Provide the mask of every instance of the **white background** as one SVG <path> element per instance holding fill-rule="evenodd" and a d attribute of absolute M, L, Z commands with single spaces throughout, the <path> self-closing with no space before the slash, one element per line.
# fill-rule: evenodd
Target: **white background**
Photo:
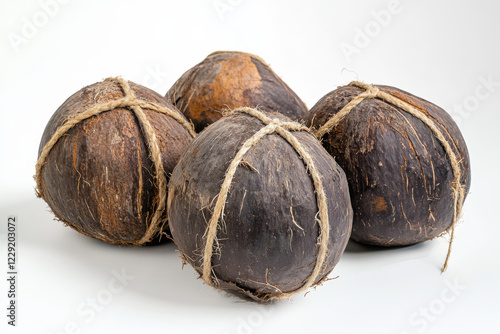
<path fill-rule="evenodd" d="M 0 329 L 9 333 L 146 333 L 150 332 L 195 333 L 367 333 L 494 333 L 500 329 L 499 251 L 498 191 L 499 187 L 498 110 L 500 99 L 499 1 L 402 0 L 390 15 L 381 15 L 391 9 L 388 0 L 367 1 L 296 1 L 234 0 L 180 1 L 72 1 L 66 2 L 1 0 L 0 19 L 0 221 L 4 232 L 8 214 L 19 216 L 18 327 L 7 326 L 6 248 L 4 233 L 1 244 Z M 42 200 L 35 198 L 33 176 L 40 137 L 49 118 L 64 100 L 82 87 L 110 76 L 120 75 L 164 94 L 180 75 L 215 50 L 242 50 L 263 57 L 310 107 L 326 93 L 354 79 L 399 87 L 442 106 L 455 117 L 469 146 L 473 174 L 471 191 L 465 203 L 463 220 L 458 227 L 449 269 L 444 275 L 439 273 L 447 250 L 447 237 L 406 248 L 377 250 L 351 244 L 330 277 L 340 276 L 306 295 L 295 296 L 291 301 L 261 306 L 219 293 L 196 279 L 191 266 L 182 267 L 173 244 L 147 248 L 114 247 L 83 236 L 55 221 Z M 123 284 L 114 282 L 114 273 L 124 271 L 131 278 Z M 91 314 L 90 300 L 97 299 L 96 314 Z M 49 8 L 42 3 L 58 4 Z M 354 54 L 343 52 L 348 47 Z"/>

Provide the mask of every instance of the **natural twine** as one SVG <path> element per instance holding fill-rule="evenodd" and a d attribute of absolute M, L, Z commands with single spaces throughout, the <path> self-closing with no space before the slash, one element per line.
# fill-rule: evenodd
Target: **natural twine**
<path fill-rule="evenodd" d="M 430 130 L 443 147 L 449 159 L 452 169 L 454 178 L 452 182 L 454 213 L 451 226 L 446 231 L 451 233 L 449 245 L 446 258 L 442 269 L 442 273 L 447 269 L 454 238 L 455 226 L 460 218 L 466 191 L 464 186 L 461 183 L 461 171 L 458 158 L 441 131 L 427 115 L 410 104 L 394 96 L 380 90 L 376 87 L 362 82 L 353 81 L 348 85 L 365 89 L 365 92 L 361 93 L 347 104 L 336 114 L 332 117 L 314 133 L 319 138 L 328 133 L 352 110 L 365 99 L 370 98 L 378 98 L 395 106 L 409 113 L 422 121 Z"/>
<path fill-rule="evenodd" d="M 223 216 L 223 212 L 233 177 L 245 154 L 265 136 L 276 132 L 288 142 L 300 156 L 309 172 L 313 181 L 319 213 L 319 233 L 318 242 L 319 248 L 314 269 L 304 284 L 296 290 L 269 297 L 268 300 L 289 298 L 294 294 L 303 292 L 310 288 L 315 282 L 320 274 L 327 257 L 330 225 L 329 227 L 328 210 L 326 196 L 319 172 L 311 156 L 300 142 L 294 137 L 290 131 L 309 131 L 305 126 L 295 122 L 288 122 L 270 118 L 260 111 L 249 107 L 243 107 L 232 110 L 232 113 L 243 113 L 259 119 L 265 126 L 257 132 L 244 143 L 232 161 L 227 170 L 224 181 L 219 192 L 212 216 L 205 232 L 206 241 L 203 258 L 203 280 L 209 285 L 216 287 L 219 284 L 215 275 L 212 280 L 212 266 L 211 261 L 214 248 L 214 242 L 217 243 L 217 230 L 219 219 Z"/>
<path fill-rule="evenodd" d="M 36 173 L 35 178 L 37 185 L 38 196 L 44 198 L 44 192 L 42 170 L 50 151 L 60 138 L 72 128 L 84 120 L 96 115 L 119 108 L 127 108 L 131 109 L 139 121 L 144 133 L 150 153 L 150 158 L 154 165 L 158 191 L 158 204 L 152 217 L 150 225 L 143 236 L 137 241 L 129 243 L 135 246 L 143 244 L 152 240 L 155 234 L 162 229 L 161 219 L 166 206 L 167 182 L 161 156 L 161 152 L 155 132 L 143 109 L 153 110 L 167 115 L 171 117 L 183 126 L 190 134 L 194 138 L 196 134 L 191 124 L 176 112 L 166 107 L 153 103 L 142 100 L 136 97 L 128 82 L 119 77 L 112 77 L 104 80 L 117 83 L 124 93 L 124 98 L 95 105 L 83 112 L 76 115 L 68 120 L 58 128 L 44 147 L 36 164 Z"/>

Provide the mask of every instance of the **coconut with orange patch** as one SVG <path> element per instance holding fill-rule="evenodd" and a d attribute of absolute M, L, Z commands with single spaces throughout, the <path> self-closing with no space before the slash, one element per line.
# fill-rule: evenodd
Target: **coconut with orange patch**
<path fill-rule="evenodd" d="M 268 112 L 278 112 L 296 121 L 301 121 L 307 112 L 307 108 L 301 100 L 273 71 L 260 57 L 248 53 L 232 51 L 218 51 L 209 55 L 201 62 L 183 74 L 166 94 L 166 98 L 170 100 L 194 125 L 198 133 L 207 126 L 221 118 L 225 112 L 240 107 L 255 107 Z"/>

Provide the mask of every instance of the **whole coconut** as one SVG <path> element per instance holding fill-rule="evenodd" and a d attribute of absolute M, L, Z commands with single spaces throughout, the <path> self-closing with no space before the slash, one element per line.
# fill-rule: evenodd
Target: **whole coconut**
<path fill-rule="evenodd" d="M 306 124 L 314 127 L 325 148 L 336 160 L 347 175 L 354 214 L 352 238 L 361 243 L 383 246 L 396 246 L 409 245 L 431 239 L 453 229 L 470 186 L 470 163 L 467 147 L 459 129 L 448 113 L 434 104 L 394 87 L 378 85 L 372 86 L 357 82 L 349 84 L 327 94 L 312 107 L 306 119 Z"/>
<path fill-rule="evenodd" d="M 184 259 L 195 268 L 207 284 L 261 301 L 283 298 L 302 292 L 324 280 L 338 261 L 348 242 L 351 227 L 352 213 L 345 176 L 334 160 L 306 128 L 278 114 L 265 114 L 252 108 L 240 108 L 203 131 L 190 145 L 174 170 L 169 184 L 168 211 L 172 235 Z"/>
<path fill-rule="evenodd" d="M 211 54 L 205 59 L 182 75 L 166 94 L 166 98 L 170 100 L 194 125 L 198 133 L 208 125 L 221 118 L 224 112 L 239 107 L 255 107 L 268 112 L 279 112 L 296 121 L 301 121 L 307 112 L 307 108 L 297 95 L 286 85 L 260 57 L 243 52 L 227 51 L 219 51 Z"/>
<path fill-rule="evenodd" d="M 163 97 L 146 88 L 119 78 L 111 78 L 85 87 L 68 98 L 53 115 L 46 127 L 40 143 L 36 177 L 38 194 L 46 201 L 57 218 L 80 233 L 110 243 L 122 245 L 140 245 L 157 239 L 166 228 L 166 199 L 168 178 L 184 150 L 195 135 L 194 130 L 181 113 Z"/>

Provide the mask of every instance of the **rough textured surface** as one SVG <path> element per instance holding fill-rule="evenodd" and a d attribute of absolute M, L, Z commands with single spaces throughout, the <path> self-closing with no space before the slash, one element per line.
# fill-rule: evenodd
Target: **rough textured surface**
<path fill-rule="evenodd" d="M 265 137 L 247 152 L 233 179 L 217 235 L 219 246 L 212 256 L 213 273 L 221 288 L 248 295 L 261 301 L 279 293 L 293 291 L 301 287 L 315 266 L 319 228 L 315 220 L 318 210 L 312 180 L 298 154 L 282 137 L 275 133 Z M 243 143 L 264 126 L 259 120 L 243 114 L 232 114 L 213 124 L 200 134 L 190 145 L 174 170 L 169 185 L 169 222 L 174 239 L 185 259 L 201 274 L 207 224 L 211 216 L 216 196 L 218 195 L 228 167 Z M 328 200 L 328 214 L 330 225 L 328 260 L 318 280 L 324 279 L 338 261 L 348 241 L 351 227 L 352 211 L 344 173 L 310 133 L 302 131 L 293 133 L 313 158 L 322 178 Z"/>
<path fill-rule="evenodd" d="M 357 241 L 368 244 L 386 246 L 408 245 L 427 240 L 440 235 L 451 226 L 453 215 L 452 172 L 449 160 L 442 146 L 423 122 L 406 112 L 379 99 L 366 99 L 357 106 L 329 133 L 323 136 L 322 143 L 344 170 L 348 179 L 354 215 L 352 238 Z M 470 187 L 470 163 L 466 144 L 456 124 L 444 110 L 425 100 L 398 89 L 387 86 L 376 86 L 381 90 L 399 98 L 423 112 L 434 121 L 452 147 L 459 160 L 462 173 L 461 183 L 466 186 L 466 192 Z M 365 90 L 357 87 L 344 86 L 324 96 L 310 111 L 306 119 L 306 124 L 318 129 L 333 115 L 337 113 L 351 100 Z"/>
<path fill-rule="evenodd" d="M 182 75 L 166 94 L 167 98 L 194 124 L 196 131 L 200 132 L 204 128 L 222 117 L 224 112 L 239 107 L 258 107 L 262 110 L 270 112 L 279 112 L 296 121 L 301 121 L 307 112 L 306 106 L 294 92 L 281 80 L 263 60 L 256 56 L 241 52 L 214 52 L 201 62 Z"/>
<path fill-rule="evenodd" d="M 149 156 L 148 148 L 143 133 L 133 112 L 125 108 L 118 108 L 84 120 L 66 133 L 51 150 L 42 171 L 44 198 L 58 219 L 80 232 L 92 237 L 111 243 L 128 245 L 138 240 L 145 234 L 156 205 L 158 193 L 154 179 L 155 171 Z M 39 154 L 55 132 L 65 121 L 95 105 L 124 97 L 119 84 L 107 80 L 85 87 L 66 100 L 48 122 L 40 143 Z M 162 154 L 162 160 L 165 172 L 168 177 L 185 149 L 192 139 L 191 135 L 176 121 L 170 117 L 151 110 L 144 110 L 155 131 Z M 138 98 L 175 110 L 173 106 L 161 96 L 144 87 L 129 83 Z"/>

